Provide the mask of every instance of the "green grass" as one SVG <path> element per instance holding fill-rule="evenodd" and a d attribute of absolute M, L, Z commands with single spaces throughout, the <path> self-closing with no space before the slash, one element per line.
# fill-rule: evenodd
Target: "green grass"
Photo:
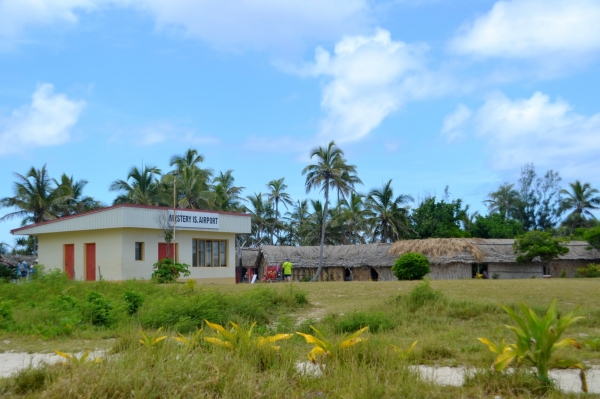
<path fill-rule="evenodd" d="M 544 393 L 535 376 L 522 370 L 511 376 L 488 372 L 494 357 L 476 338 L 483 336 L 496 341 L 513 338 L 503 325 L 511 322 L 498 303 L 516 308 L 521 300 L 541 314 L 556 297 L 562 314 L 581 304 L 580 312 L 586 319 L 573 325 L 565 335 L 584 341 L 588 337 L 600 337 L 600 312 L 596 309 L 600 299 L 597 279 L 557 279 L 432 281 L 429 287 L 417 282 L 359 282 L 199 286 L 190 294 L 181 284 L 164 286 L 138 281 L 119 283 L 68 282 L 55 276 L 44 281 L 13 285 L 0 285 L 0 302 L 10 302 L 11 318 L 2 322 L 11 328 L 0 327 L 0 350 L 50 351 L 56 349 L 70 353 L 85 349 L 106 348 L 115 353 L 100 363 L 76 366 L 54 365 L 39 371 L 25 370 L 14 378 L 0 380 L 0 396 L 87 397 L 198 397 L 219 398 L 276 397 L 299 398 L 419 398 L 540 397 L 570 397 L 554 390 Z M 225 325 L 230 319 L 246 326 L 256 320 L 255 334 L 309 332 L 309 325 L 313 325 L 334 340 L 365 325 L 371 326 L 367 341 L 328 359 L 321 378 L 314 378 L 297 372 L 293 364 L 306 360 L 311 347 L 299 336 L 280 342 L 280 352 L 249 350 L 234 352 L 205 343 L 190 351 L 169 338 L 153 348 L 141 348 L 139 329 L 151 332 L 162 326 L 171 338 L 178 332 L 191 335 L 201 326 L 203 318 Z M 462 387 L 442 387 L 420 380 L 408 369 L 410 364 L 463 365 L 474 371 Z M 86 319 L 86 299 L 90 291 L 98 292 L 111 305 L 109 326 L 99 326 Z M 588 364 L 600 364 L 600 352 L 586 344 L 582 350 L 564 349 L 561 354 L 582 359 Z M 130 316 L 124 292 L 135 292 L 145 298 L 137 312 Z M 407 349 L 416 339 L 419 343 L 408 359 L 403 360 L 391 348 L 391 344 Z M 65 319 L 79 321 L 66 333 Z M 50 333 L 53 328 L 64 333 Z M 27 390 L 28 380 L 33 388 Z"/>

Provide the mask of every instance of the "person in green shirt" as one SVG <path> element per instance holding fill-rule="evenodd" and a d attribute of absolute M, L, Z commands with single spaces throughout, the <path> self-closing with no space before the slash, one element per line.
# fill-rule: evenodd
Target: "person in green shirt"
<path fill-rule="evenodd" d="M 288 257 L 287 259 L 286 257 L 285 261 L 282 266 L 283 270 L 283 273 L 284 281 L 289 282 L 291 281 L 292 270 L 293 266 Z"/>

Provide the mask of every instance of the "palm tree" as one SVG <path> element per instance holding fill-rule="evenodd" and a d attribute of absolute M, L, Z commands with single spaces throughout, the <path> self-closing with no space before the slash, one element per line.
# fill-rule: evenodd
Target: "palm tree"
<path fill-rule="evenodd" d="M 586 216 L 596 219 L 591 210 L 595 210 L 600 209 L 600 201 L 599 190 L 591 187 L 589 183 L 582 184 L 578 180 L 573 183 L 569 183 L 570 191 L 564 189 L 560 190 L 560 195 L 565 197 L 561 199 L 561 207 L 563 211 L 568 210 L 572 210 L 565 220 L 566 223 L 571 225 L 573 229 L 584 223 L 586 220 Z"/>
<path fill-rule="evenodd" d="M 499 213 L 506 220 L 514 215 L 518 208 L 521 200 L 519 192 L 514 189 L 514 184 L 504 183 L 495 191 L 488 194 L 488 199 L 482 202 L 487 205 L 489 213 Z"/>
<path fill-rule="evenodd" d="M 26 175 L 23 175 L 15 173 L 17 180 L 14 184 L 14 196 L 0 199 L 0 206 L 5 207 L 13 207 L 19 209 L 3 216 L 0 221 L 10 220 L 15 217 L 23 217 L 22 224 L 37 223 L 57 218 L 56 210 L 60 203 L 70 197 L 71 193 L 68 189 L 60 185 L 56 180 L 49 177 L 45 164 L 41 169 L 31 168 Z"/>
<path fill-rule="evenodd" d="M 373 189 L 368 195 L 367 205 L 368 205 L 370 222 L 373 227 L 373 238 L 379 237 L 381 242 L 386 242 L 399 239 L 402 233 L 408 233 L 410 229 L 408 217 L 408 211 L 409 207 L 406 204 L 414 201 L 411 195 L 401 194 L 395 197 L 391 185 L 392 181 L 391 179 L 380 189 Z"/>
<path fill-rule="evenodd" d="M 123 191 L 124 193 L 119 195 L 114 201 L 114 204 L 122 204 L 124 203 L 155 206 L 161 205 L 169 203 L 169 196 L 164 185 L 159 181 L 157 176 L 161 176 L 161 171 L 157 167 L 151 166 L 144 166 L 142 170 L 139 169 L 133 165 L 127 177 L 127 181 L 123 180 L 117 180 L 112 183 L 109 188 L 110 191 Z"/>
<path fill-rule="evenodd" d="M 278 224 L 279 220 L 278 204 L 280 202 L 287 208 L 288 205 L 294 204 L 290 195 L 284 191 L 288 186 L 284 182 L 284 178 L 279 179 L 270 181 L 267 186 L 271 191 L 267 194 L 268 201 L 275 204 L 275 219 L 274 224 Z M 273 237 L 275 228 L 272 229 L 270 244 L 273 245 Z"/>
<path fill-rule="evenodd" d="M 65 200 L 56 205 L 56 212 L 59 217 L 91 211 L 102 207 L 101 203 L 93 198 L 88 196 L 83 196 L 83 188 L 89 183 L 85 180 L 74 181 L 73 176 L 69 177 L 64 172 L 61 177 L 61 181 L 60 185 L 70 194 Z"/>
<path fill-rule="evenodd" d="M 270 203 L 262 198 L 262 193 L 256 193 L 247 197 L 251 207 L 246 209 L 251 215 L 251 239 L 250 246 L 258 246 L 264 243 L 265 240 L 268 236 L 269 230 L 268 226 L 272 226 L 273 214 L 273 209 Z"/>
<path fill-rule="evenodd" d="M 472 228 L 476 221 L 478 215 L 479 217 L 479 213 L 480 212 L 476 211 L 470 214 L 469 214 L 466 210 L 462 216 L 462 220 L 461 221 L 463 225 L 464 230 L 470 233 Z"/>
<path fill-rule="evenodd" d="M 318 188 L 324 192 L 325 199 L 324 203 L 323 218 L 321 229 L 319 264 L 317 272 L 311 281 L 317 281 L 321 273 L 323 265 L 323 249 L 325 241 L 325 230 L 328 214 L 329 194 L 329 190 L 333 188 L 337 188 L 344 176 L 356 175 L 356 167 L 353 165 L 348 165 L 345 160 L 343 151 L 331 141 L 326 148 L 320 147 L 314 148 L 311 152 L 311 158 L 316 157 L 318 163 L 306 166 L 301 173 L 306 176 L 306 181 L 305 185 L 307 193 L 314 189 Z"/>
<path fill-rule="evenodd" d="M 308 208 L 308 199 L 298 200 L 294 206 L 292 212 L 286 212 L 287 225 L 289 230 L 289 235 L 291 236 L 290 245 L 305 245 L 302 239 L 305 226 L 310 215 Z"/>
<path fill-rule="evenodd" d="M 358 244 L 365 243 L 364 233 L 362 234 L 367 228 L 367 224 L 368 210 L 366 209 L 364 200 L 365 196 L 355 192 L 351 192 L 350 197 L 341 201 L 341 205 L 338 222 L 343 227 L 347 227 L 348 229 L 342 229 L 343 243 Z"/>
<path fill-rule="evenodd" d="M 174 187 L 175 182 L 177 194 L 176 197 L 177 207 L 188 209 L 209 209 L 214 207 L 214 203 L 216 199 L 216 194 L 210 190 L 210 182 L 213 172 L 210 168 L 204 169 L 197 166 L 204 161 L 203 155 L 199 154 L 197 150 L 189 148 L 182 156 L 176 155 L 172 156 L 170 160 L 170 166 L 175 166 L 175 169 L 163 177 L 163 182 L 167 188 Z M 169 198 L 173 197 L 171 194 Z"/>
<path fill-rule="evenodd" d="M 233 170 L 228 170 L 224 173 L 220 172 L 218 176 L 213 179 L 213 189 L 216 195 L 215 207 L 219 210 L 225 211 L 238 212 L 241 208 L 241 202 L 245 200 L 240 195 L 245 188 L 246 187 L 239 187 L 235 186 L 235 179 L 233 176 Z"/>

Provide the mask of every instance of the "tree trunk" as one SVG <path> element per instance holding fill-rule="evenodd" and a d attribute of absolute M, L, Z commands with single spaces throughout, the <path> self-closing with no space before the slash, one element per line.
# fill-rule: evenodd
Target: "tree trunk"
<path fill-rule="evenodd" d="M 274 245 L 274 240 L 273 240 L 275 228 L 276 228 L 278 221 L 278 201 L 277 199 L 275 200 L 276 204 L 276 211 L 275 220 L 273 228 L 271 232 L 271 245 Z"/>
<path fill-rule="evenodd" d="M 319 263 L 318 267 L 317 272 L 310 282 L 318 281 L 323 267 L 323 253 L 325 237 L 325 230 L 328 207 L 329 181 L 326 178 L 325 185 L 325 201 L 323 215 L 322 225 L 321 238 L 319 258 Z"/>

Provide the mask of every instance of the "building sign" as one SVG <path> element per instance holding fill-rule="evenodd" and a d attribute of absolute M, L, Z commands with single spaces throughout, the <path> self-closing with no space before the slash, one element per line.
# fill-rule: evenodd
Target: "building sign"
<path fill-rule="evenodd" d="M 219 213 L 208 213 L 191 211 L 181 210 L 173 211 L 175 210 L 168 210 L 169 226 L 173 226 L 175 220 L 176 218 L 175 228 L 185 228 L 208 229 L 219 229 Z"/>

